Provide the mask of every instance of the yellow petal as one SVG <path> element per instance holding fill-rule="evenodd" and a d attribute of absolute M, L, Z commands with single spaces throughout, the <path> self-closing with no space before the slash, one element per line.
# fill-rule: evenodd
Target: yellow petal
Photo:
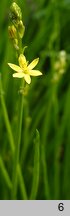
<path fill-rule="evenodd" d="M 8 63 L 8 64 L 14 71 L 18 72 L 22 72 L 22 69 L 18 66 L 14 64 Z"/>
<path fill-rule="evenodd" d="M 27 62 L 25 56 L 22 54 L 21 53 L 19 57 L 18 61 L 19 59 L 19 64 L 22 69 L 25 67 L 27 67 Z"/>
<path fill-rule="evenodd" d="M 15 78 L 23 78 L 24 76 L 24 74 L 22 73 L 14 73 L 13 76 Z"/>
<path fill-rule="evenodd" d="M 26 74 L 24 74 L 24 78 L 27 83 L 30 84 L 31 82 L 31 80 L 30 75 Z"/>
<path fill-rule="evenodd" d="M 38 63 L 39 62 L 39 58 L 34 59 L 28 66 L 28 70 L 29 68 L 30 70 L 34 68 Z"/>
<path fill-rule="evenodd" d="M 38 76 L 43 75 L 41 74 L 43 73 L 38 70 L 29 70 L 29 74 L 32 76 Z"/>

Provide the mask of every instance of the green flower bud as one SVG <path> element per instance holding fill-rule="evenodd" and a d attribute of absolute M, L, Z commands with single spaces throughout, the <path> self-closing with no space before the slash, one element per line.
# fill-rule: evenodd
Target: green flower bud
<path fill-rule="evenodd" d="M 18 33 L 20 38 L 23 38 L 25 30 L 25 25 L 24 27 L 23 23 L 21 19 L 18 24 Z"/>
<path fill-rule="evenodd" d="M 66 55 L 66 51 L 62 50 L 64 51 L 60 51 L 59 57 L 60 59 L 61 67 L 64 68 L 66 67 L 66 60 L 67 56 Z"/>
<path fill-rule="evenodd" d="M 8 26 L 9 37 L 12 39 L 16 38 L 17 33 L 16 29 L 14 25 L 10 26 Z"/>
<path fill-rule="evenodd" d="M 18 50 L 19 50 L 18 41 L 17 39 L 14 39 L 13 44 L 15 49 Z"/>
<path fill-rule="evenodd" d="M 22 19 L 22 13 L 20 7 L 14 2 L 13 2 L 10 8 L 11 12 L 11 17 L 12 21 L 18 22 L 17 21 Z"/>

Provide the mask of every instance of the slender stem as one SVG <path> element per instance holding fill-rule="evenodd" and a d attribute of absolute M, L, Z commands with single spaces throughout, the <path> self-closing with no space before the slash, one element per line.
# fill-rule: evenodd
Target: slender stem
<path fill-rule="evenodd" d="M 62 187 L 63 185 L 62 189 L 64 194 L 65 199 L 66 199 L 70 200 L 70 180 L 69 176 L 70 168 L 70 101 L 69 99 L 68 113 L 68 117 L 66 129 L 67 129 L 67 139 L 65 153 L 64 159 L 64 163 L 63 178 L 63 184 Z"/>
<path fill-rule="evenodd" d="M 45 195 L 46 199 L 50 200 L 51 199 L 50 190 L 49 182 L 48 177 L 48 170 L 46 160 L 45 150 L 45 146 L 43 144 L 41 147 L 41 159 L 43 172 L 43 176 L 44 186 Z"/>
<path fill-rule="evenodd" d="M 22 198 L 23 200 L 27 200 L 28 199 L 27 194 L 25 189 L 25 185 L 24 180 L 22 174 L 21 169 L 18 163 L 18 172 L 19 176 L 18 174 L 19 181 L 19 185 L 21 189 Z"/>
<path fill-rule="evenodd" d="M 66 127 L 66 125 L 68 120 L 69 112 L 68 108 L 69 110 L 69 103 L 70 91 L 70 87 L 68 87 L 68 90 L 66 96 L 66 100 L 63 114 L 61 122 L 61 124 L 60 128 L 57 132 L 55 140 L 55 151 L 54 166 L 54 199 L 60 199 L 60 170 L 61 170 L 59 158 L 60 156 L 60 148 L 62 144 L 62 142 L 64 135 Z M 65 168 L 64 170 L 64 175 L 65 173 Z M 66 168 L 67 170 L 67 167 Z M 66 185 L 66 182 L 65 183 Z"/>
<path fill-rule="evenodd" d="M 1 156 L 0 157 L 0 169 L 2 173 L 5 180 L 5 182 L 10 190 L 11 188 L 12 190 L 12 183 L 9 176 L 4 164 L 4 163 Z"/>
<path fill-rule="evenodd" d="M 4 94 L 2 84 L 1 75 L 0 77 L 0 96 L 2 108 L 5 122 L 6 128 L 8 133 L 8 137 L 11 149 L 11 150 L 13 154 L 15 149 L 14 142 L 14 141 L 11 128 L 8 116 L 7 112 L 4 98 Z"/>
<path fill-rule="evenodd" d="M 30 200 L 35 200 L 37 195 L 39 183 L 39 178 L 40 164 L 40 136 L 38 130 L 36 130 L 36 135 L 35 144 L 35 148 L 34 161 L 34 165 L 33 178 L 32 187 L 30 196 Z"/>
<path fill-rule="evenodd" d="M 4 97 L 2 84 L 1 75 L 0 78 L 0 96 L 2 109 L 5 123 L 7 131 L 9 142 L 11 151 L 13 156 L 14 156 L 15 152 L 15 145 L 12 132 L 11 127 L 9 120 L 7 111 L 5 102 Z M 20 166 L 19 164 L 18 176 L 20 179 L 22 175 Z M 26 198 L 24 191 L 24 190 L 22 190 L 23 198 L 25 195 L 25 200 Z M 23 189 L 24 187 L 24 178 L 22 184 L 23 182 Z M 26 187 L 25 189 L 26 192 Z M 22 179 L 21 180 L 22 182 Z"/>
<path fill-rule="evenodd" d="M 42 140 L 41 149 L 41 160 L 43 172 L 43 175 L 44 187 L 46 200 L 47 198 L 48 200 L 51 199 L 50 190 L 49 182 L 48 177 L 48 170 L 46 160 L 46 153 L 45 149 L 47 148 L 47 144 L 48 140 L 47 142 L 47 137 L 50 125 L 51 114 L 52 100 L 49 99 L 48 109 L 47 109 L 44 121 L 43 128 Z M 47 126 L 48 124 L 48 128 Z"/>
<path fill-rule="evenodd" d="M 18 109 L 18 118 L 17 129 L 17 133 L 16 144 L 14 158 L 14 162 L 13 177 L 13 186 L 12 195 L 12 199 L 16 199 L 17 191 L 17 182 L 18 184 L 17 180 L 18 174 L 17 176 L 18 171 L 18 167 L 19 159 L 20 149 L 21 137 L 22 123 L 23 108 L 23 94 L 19 93 L 19 97 L 18 102 L 19 100 Z M 23 86 L 23 81 L 22 84 Z"/>

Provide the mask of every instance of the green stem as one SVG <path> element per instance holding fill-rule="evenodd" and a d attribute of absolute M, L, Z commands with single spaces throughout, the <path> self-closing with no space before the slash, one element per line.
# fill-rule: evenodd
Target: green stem
<path fill-rule="evenodd" d="M 45 195 L 46 199 L 50 200 L 51 198 L 50 193 L 50 189 L 48 177 L 48 170 L 46 160 L 45 150 L 45 146 L 42 145 L 41 148 L 41 159 L 43 172 L 43 176 L 44 186 Z"/>
<path fill-rule="evenodd" d="M 12 195 L 12 199 L 16 199 L 17 193 L 17 185 L 18 181 L 16 180 L 18 180 L 17 176 L 18 178 L 17 172 L 18 174 L 18 167 L 19 159 L 20 149 L 21 137 L 22 123 L 23 108 L 23 94 L 19 93 L 19 97 L 18 102 L 19 100 L 18 109 L 18 118 L 17 129 L 17 133 L 16 144 L 14 158 L 14 162 L 13 177 L 13 186 Z M 23 86 L 23 81 L 22 84 Z"/>
<path fill-rule="evenodd" d="M 63 142 L 64 135 L 66 127 L 67 122 L 68 120 L 69 112 L 68 108 L 70 108 L 69 105 L 70 91 L 70 87 L 68 87 L 68 90 L 66 96 L 66 100 L 65 104 L 64 111 L 61 122 L 61 124 L 60 128 L 57 132 L 55 140 L 55 151 L 54 166 L 54 199 L 57 200 L 55 199 L 60 199 L 60 172 L 61 170 L 59 158 L 60 158 L 60 148 Z M 64 171 L 65 173 L 65 170 Z"/>
<path fill-rule="evenodd" d="M 0 168 L 1 170 L 6 183 L 9 189 L 12 189 L 12 184 L 10 178 L 6 169 L 3 161 L 0 155 Z"/>
<path fill-rule="evenodd" d="M 40 163 L 40 136 L 38 130 L 36 130 L 35 146 L 35 148 L 34 161 L 34 165 L 33 178 L 32 187 L 31 191 L 30 200 L 35 200 L 37 195 L 39 183 L 39 177 Z"/>
<path fill-rule="evenodd" d="M 18 172 L 19 176 L 18 174 L 19 181 L 19 185 L 21 190 L 22 198 L 23 200 L 27 200 L 28 199 L 27 194 L 25 189 L 25 185 L 24 180 L 22 174 L 21 169 L 18 163 Z"/>
<path fill-rule="evenodd" d="M 65 154 L 64 159 L 64 163 L 63 178 L 63 186 L 62 184 L 63 188 L 62 186 L 63 194 L 66 200 L 68 200 L 66 199 L 70 200 L 70 180 L 69 176 L 70 168 L 70 99 L 69 101 L 68 114 L 67 127 L 66 125 L 67 133 L 67 138 L 66 142 L 67 140 L 66 145 Z"/>
<path fill-rule="evenodd" d="M 1 76 L 0 77 L 0 95 L 2 108 L 5 122 L 6 128 L 8 133 L 8 137 L 11 149 L 12 153 L 14 153 L 15 147 L 12 133 L 10 124 L 7 112 L 5 103 L 4 98 L 4 94 L 2 85 Z"/>
<path fill-rule="evenodd" d="M 0 77 L 0 96 L 2 108 L 4 119 L 7 131 L 9 142 L 12 153 L 13 157 L 15 153 L 15 145 L 12 132 L 11 127 L 9 120 L 7 111 L 4 98 L 3 90 L 1 76 Z M 21 171 L 20 166 L 19 164 L 18 176 L 19 178 L 19 174 L 20 175 L 20 179 L 22 175 Z M 24 191 L 24 190 L 23 191 L 22 189 L 23 197 L 25 196 L 25 200 L 26 198 Z M 24 179 L 23 181 L 23 188 L 24 188 Z M 20 173 L 19 172 L 20 170 Z M 20 174 L 21 173 L 21 176 Z M 21 180 L 22 182 L 22 179 Z M 25 190 L 26 191 L 26 188 Z"/>

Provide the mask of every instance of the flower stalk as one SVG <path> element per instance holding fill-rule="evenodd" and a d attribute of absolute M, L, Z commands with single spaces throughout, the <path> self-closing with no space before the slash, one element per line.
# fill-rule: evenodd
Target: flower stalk
<path fill-rule="evenodd" d="M 23 90 L 25 80 L 27 84 L 30 84 L 31 82 L 31 76 L 39 76 L 43 74 L 38 70 L 34 70 L 33 68 L 38 64 L 39 58 L 34 59 L 29 65 L 27 60 L 24 54 L 24 53 L 26 46 L 24 47 L 22 47 L 22 39 L 24 35 L 25 29 L 25 27 L 22 20 L 22 13 L 20 8 L 15 2 L 11 4 L 10 10 L 10 14 L 11 24 L 8 28 L 10 39 L 11 39 L 15 49 L 16 50 L 19 64 L 19 66 L 14 64 L 8 63 L 9 66 L 15 71 L 17 72 L 13 74 L 14 79 L 15 78 L 22 78 L 21 83 L 21 87 Z M 17 195 L 18 183 L 17 172 L 18 174 L 18 168 L 20 153 L 21 135 L 22 129 L 22 125 L 23 107 L 23 91 L 19 91 L 18 106 L 18 114 L 17 131 L 16 144 L 15 148 L 15 152 L 13 162 L 14 165 L 13 170 L 13 184 L 12 195 L 12 199 L 16 199 Z"/>
<path fill-rule="evenodd" d="M 16 143 L 15 152 L 14 157 L 14 161 L 13 176 L 13 186 L 12 195 L 12 199 L 16 199 L 17 193 L 18 179 L 18 166 L 19 162 L 20 150 L 21 138 L 22 124 L 23 109 L 23 94 L 19 92 L 18 105 L 18 117 L 17 128 Z M 22 87 L 23 85 L 23 79 L 22 81 Z"/>
<path fill-rule="evenodd" d="M 23 109 L 23 91 L 20 91 L 19 89 L 18 100 L 18 117 L 17 126 L 16 143 L 14 155 L 13 162 L 13 172 L 12 179 L 13 183 L 12 192 L 12 199 L 16 199 L 17 197 L 18 181 L 18 171 L 20 175 L 20 180 L 22 183 L 22 178 L 19 165 L 20 148 L 21 138 L 22 123 Z M 11 38 L 14 45 L 14 49 L 15 48 L 18 55 L 22 53 L 22 38 L 24 34 L 24 30 L 25 28 L 22 21 L 22 15 L 21 10 L 18 5 L 14 2 L 11 6 L 10 8 L 11 12 L 11 20 L 13 25 L 9 26 L 8 31 L 9 29 L 9 34 L 11 37 L 9 38 Z M 23 89 L 24 84 L 24 80 L 21 80 L 20 87 L 21 88 Z M 27 199 L 26 192 L 25 194 L 25 198 Z M 23 189 L 23 191 L 25 191 L 24 188 L 26 187 L 22 187 Z M 19 170 L 18 168 L 19 166 Z"/>

